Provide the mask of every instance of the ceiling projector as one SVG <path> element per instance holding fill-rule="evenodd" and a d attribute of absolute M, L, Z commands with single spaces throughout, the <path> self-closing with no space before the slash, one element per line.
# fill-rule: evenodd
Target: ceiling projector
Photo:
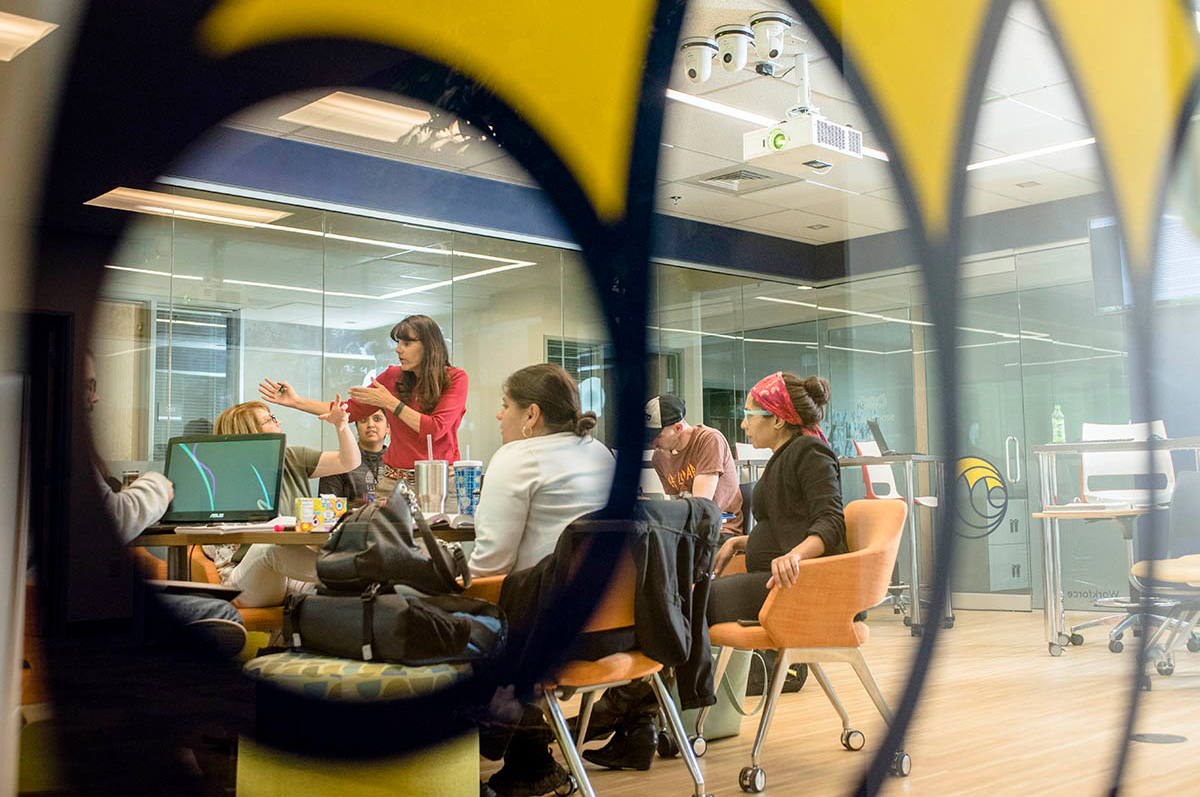
<path fill-rule="evenodd" d="M 743 139 L 743 160 L 748 163 L 754 163 L 781 173 L 803 176 L 813 171 L 822 172 L 832 167 L 837 160 L 846 157 L 862 159 L 863 136 L 861 132 L 850 127 L 834 123 L 820 116 L 807 114 L 771 126 L 745 133 Z"/>

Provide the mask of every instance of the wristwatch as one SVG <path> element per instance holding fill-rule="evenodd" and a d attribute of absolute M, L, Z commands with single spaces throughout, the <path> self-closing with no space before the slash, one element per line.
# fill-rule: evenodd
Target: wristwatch
<path fill-rule="evenodd" d="M 397 417 L 399 417 L 401 412 L 405 406 L 404 401 L 399 401 L 395 408 L 391 412 Z"/>

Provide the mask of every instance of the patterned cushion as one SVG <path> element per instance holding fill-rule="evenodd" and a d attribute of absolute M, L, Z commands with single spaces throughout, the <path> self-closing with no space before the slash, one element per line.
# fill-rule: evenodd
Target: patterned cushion
<path fill-rule="evenodd" d="M 438 664 L 416 667 L 387 663 L 366 662 L 299 652 L 284 652 L 255 658 L 244 665 L 244 672 L 252 678 L 269 680 L 276 685 L 319 698 L 361 701 L 410 697 L 443 689 L 471 674 L 470 664 Z"/>

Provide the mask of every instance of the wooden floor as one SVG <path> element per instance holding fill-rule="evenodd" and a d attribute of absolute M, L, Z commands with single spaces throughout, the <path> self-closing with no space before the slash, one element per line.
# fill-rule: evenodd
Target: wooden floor
<path fill-rule="evenodd" d="M 1046 654 L 1041 613 L 959 612 L 956 627 L 942 632 L 935 661 L 905 746 L 914 763 L 909 778 L 889 778 L 882 793 L 922 795 L 1100 795 L 1109 786 L 1134 675 L 1132 645 L 1119 655 L 1106 648 L 1106 626 L 1087 630 L 1088 643 L 1055 659 Z M 844 795 L 852 791 L 884 733 L 884 725 L 847 664 L 825 666 L 856 727 L 867 735 L 866 749 L 849 753 L 839 744 L 840 722 L 813 678 L 800 693 L 783 696 L 761 757 L 769 795 Z M 1134 743 L 1122 793 L 1133 795 L 1191 794 L 1200 790 L 1200 653 L 1178 653 L 1174 676 L 1152 675 L 1153 690 L 1144 694 L 1134 732 L 1180 735 L 1188 740 L 1173 744 Z M 870 619 L 872 637 L 863 650 L 888 701 L 897 704 L 918 642 L 888 608 L 874 610 Z M 691 794 L 691 784 L 681 760 L 657 760 L 649 772 L 615 772 L 588 768 L 599 795 L 638 797 Z M 713 742 L 700 762 L 711 794 L 738 795 L 737 774 L 747 764 L 758 718 L 744 720 L 740 737 Z"/>

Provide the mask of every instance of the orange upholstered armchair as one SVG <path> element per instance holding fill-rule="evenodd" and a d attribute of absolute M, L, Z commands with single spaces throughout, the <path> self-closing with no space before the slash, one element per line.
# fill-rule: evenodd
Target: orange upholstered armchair
<path fill-rule="evenodd" d="M 856 615 L 880 603 L 886 597 L 907 513 L 904 502 L 861 500 L 851 503 L 844 509 L 849 553 L 801 561 L 798 583 L 788 589 L 772 589 L 758 615 L 759 624 L 720 623 L 709 628 L 712 644 L 720 648 L 713 680 L 719 684 L 734 649 L 776 649 L 778 659 L 751 754 L 751 765 L 741 770 L 740 783 L 744 791 L 761 792 L 765 787 L 765 772 L 759 765 L 759 756 L 790 663 L 806 662 L 843 721 L 842 745 L 851 750 L 862 749 L 866 739 L 861 732 L 852 728 L 847 715 L 819 662 L 842 662 L 850 664 L 885 720 L 891 722 L 892 714 L 872 676 L 860 649 L 870 636 L 866 623 L 854 619 Z M 892 763 L 893 774 L 907 775 L 910 768 L 909 756 L 900 750 Z M 701 737 L 707 709 L 701 710 L 696 733 Z"/>
<path fill-rule="evenodd" d="M 257 608 L 237 608 L 247 631 L 273 632 L 282 628 L 283 606 L 272 606 Z M 220 584 L 220 579 L 214 563 L 203 552 L 199 546 L 193 546 L 190 555 L 190 580 L 201 583 Z M 166 562 L 155 557 L 143 548 L 132 548 L 134 558 L 144 578 L 161 580 L 167 578 L 167 567 Z"/>

